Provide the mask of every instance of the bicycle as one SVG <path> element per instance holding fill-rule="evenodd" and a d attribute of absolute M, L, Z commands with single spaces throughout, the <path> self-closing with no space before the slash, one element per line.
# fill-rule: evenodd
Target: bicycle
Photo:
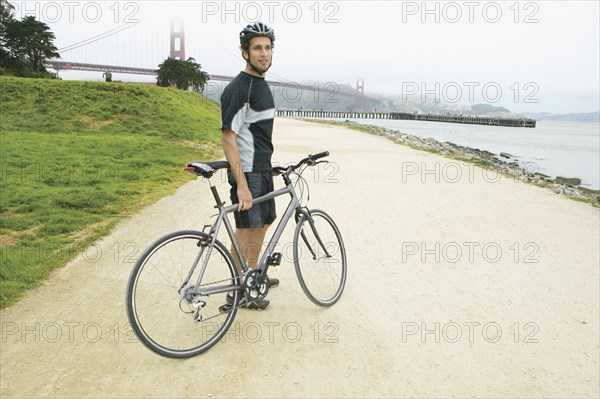
<path fill-rule="evenodd" d="M 248 268 L 227 215 L 238 209 L 238 204 L 224 205 L 211 178 L 217 170 L 229 168 L 227 161 L 187 163 L 185 170 L 207 179 L 218 210 L 215 223 L 204 226 L 209 232 L 188 230 L 174 232 L 157 240 L 143 253 L 134 266 L 127 285 L 126 300 L 127 313 L 132 329 L 145 346 L 160 355 L 175 358 L 191 357 L 206 351 L 219 342 L 231 325 L 244 295 L 247 302 L 262 300 L 269 292 L 268 273 L 269 267 L 281 265 L 282 254 L 274 250 L 292 215 L 296 223 L 293 239 L 293 259 L 297 277 L 306 296 L 317 305 L 326 307 L 335 304 L 340 299 L 345 285 L 347 270 L 346 252 L 339 229 L 331 217 L 323 211 L 302 206 L 301 201 L 306 181 L 301 175 L 307 167 L 326 162 L 316 160 L 329 156 L 329 151 L 310 155 L 294 165 L 273 168 L 273 176 L 282 175 L 285 187 L 254 199 L 253 206 L 270 199 L 289 194 L 291 199 L 255 269 Z M 242 276 L 237 270 L 232 255 L 217 237 L 222 224 L 224 224 L 242 268 Z M 294 187 L 302 182 L 299 198 Z M 225 298 L 227 294 L 234 295 L 229 305 Z M 291 176 L 296 176 L 296 182 L 292 183 Z"/>

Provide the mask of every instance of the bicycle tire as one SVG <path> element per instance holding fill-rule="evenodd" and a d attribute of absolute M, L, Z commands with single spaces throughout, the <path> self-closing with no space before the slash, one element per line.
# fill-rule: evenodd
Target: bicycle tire
<path fill-rule="evenodd" d="M 195 310 L 190 300 L 180 293 L 181 286 L 193 264 L 192 258 L 196 258 L 202 247 L 199 242 L 204 242 L 209 236 L 204 232 L 187 230 L 174 232 L 157 240 L 140 256 L 132 271 L 127 285 L 126 298 L 127 315 L 132 328 L 139 339 L 147 348 L 160 355 L 173 358 L 185 358 L 197 355 L 209 349 L 221 340 L 233 322 L 241 296 L 241 292 L 233 291 L 233 300 L 227 312 L 221 312 L 222 307 L 226 302 L 226 293 L 221 293 L 199 297 L 207 305 L 201 308 L 202 321 L 195 321 Z M 221 242 L 216 241 L 200 285 L 209 285 L 213 280 L 222 285 L 239 284 L 239 275 L 231 255 Z M 189 281 L 192 285 L 196 283 L 204 259 L 208 251 L 203 251 L 202 256 Z"/>
<path fill-rule="evenodd" d="M 323 249 L 308 219 L 303 215 L 299 218 L 294 235 L 294 263 L 297 276 L 303 291 L 310 300 L 317 305 L 326 307 L 331 306 L 339 300 L 345 287 L 347 272 L 347 264 L 346 253 L 341 234 L 337 226 L 331 217 L 322 210 L 315 209 L 308 211 L 314 222 L 314 228 L 331 257 L 327 258 Z M 312 254 L 308 246 L 313 248 Z"/>

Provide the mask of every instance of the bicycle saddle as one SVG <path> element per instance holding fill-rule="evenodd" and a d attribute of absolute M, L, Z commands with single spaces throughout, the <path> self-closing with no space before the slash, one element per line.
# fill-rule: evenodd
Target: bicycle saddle
<path fill-rule="evenodd" d="M 195 161 L 187 164 L 184 170 L 195 173 L 195 174 L 203 177 L 208 178 L 212 177 L 215 171 L 225 168 L 229 168 L 229 165 L 227 161 L 217 161 L 211 162 Z"/>

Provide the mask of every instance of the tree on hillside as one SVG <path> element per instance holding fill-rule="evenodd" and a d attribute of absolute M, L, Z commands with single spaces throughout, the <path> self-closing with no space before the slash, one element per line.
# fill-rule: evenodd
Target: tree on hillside
<path fill-rule="evenodd" d="M 201 71 L 201 65 L 195 62 L 194 58 L 189 58 L 185 61 L 168 57 L 164 62 L 160 64 L 157 73 L 157 86 L 167 87 L 174 83 L 178 89 L 186 90 L 191 87 L 196 91 L 202 91 L 208 78 L 208 73 Z"/>
<path fill-rule="evenodd" d="M 13 14 L 15 9 L 13 5 L 7 2 L 9 1 L 5 0 L 0 0 L 0 20 L 3 20 L 8 17 L 12 19 L 14 16 Z"/>
<path fill-rule="evenodd" d="M 43 64 L 46 59 L 59 57 L 57 50 L 53 43 L 55 36 L 54 34 L 45 23 L 38 21 L 32 16 L 27 16 L 21 21 L 14 20 L 6 26 L 6 36 L 10 58 L 23 64 L 35 72 L 42 73 L 46 72 Z"/>
<path fill-rule="evenodd" d="M 54 44 L 55 35 L 46 24 L 37 20 L 32 16 L 28 16 L 19 21 L 14 18 L 14 7 L 6 0 L 0 0 L 0 67 L 14 71 L 19 76 L 29 76 L 52 77 L 43 66 L 46 59 L 60 57 Z"/>
<path fill-rule="evenodd" d="M 8 58 L 9 54 L 7 50 L 8 44 L 7 46 L 6 32 L 7 26 L 14 21 L 14 6 L 6 0 L 0 0 L 0 67 L 7 66 L 8 62 Z"/>

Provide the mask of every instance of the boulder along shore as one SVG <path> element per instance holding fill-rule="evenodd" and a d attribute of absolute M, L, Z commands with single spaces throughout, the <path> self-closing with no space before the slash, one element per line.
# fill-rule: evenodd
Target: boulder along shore
<path fill-rule="evenodd" d="M 372 125 L 365 125 L 347 120 L 343 122 L 333 124 L 345 126 L 350 128 L 385 137 L 397 143 L 406 145 L 413 148 L 436 153 L 445 156 L 474 163 L 499 173 L 511 176 L 516 179 L 549 189 L 557 194 L 562 194 L 573 199 L 587 200 L 595 206 L 600 206 L 600 190 L 594 190 L 580 186 L 582 180 L 578 178 L 568 178 L 558 176 L 554 178 L 538 172 L 538 166 L 532 162 L 521 163 L 510 154 L 503 152 L 497 154 L 484 150 L 463 146 L 450 142 L 441 142 L 431 138 L 424 138 L 395 130 Z M 319 123 L 331 123 L 331 121 L 323 120 L 318 120 Z M 318 122 L 313 119 L 309 120 Z"/>

